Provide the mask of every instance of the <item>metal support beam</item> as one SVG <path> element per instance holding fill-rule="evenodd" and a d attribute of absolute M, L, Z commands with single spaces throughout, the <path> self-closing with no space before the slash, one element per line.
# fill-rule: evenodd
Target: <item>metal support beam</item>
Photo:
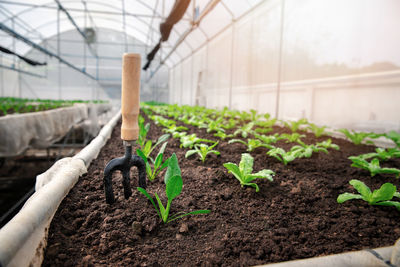
<path fill-rule="evenodd" d="M 280 25 L 281 23 L 280 32 L 279 52 L 278 67 L 277 87 L 276 96 L 276 103 L 275 118 L 277 118 L 278 120 L 279 114 L 280 94 L 280 90 L 282 66 L 282 60 L 283 46 L 283 42 L 284 22 L 285 2 L 285 0 L 281 0 L 281 16 Z"/>
<path fill-rule="evenodd" d="M 1 64 L 0 63 L 0 68 L 8 69 L 13 71 L 17 71 L 16 72 L 28 75 L 39 78 L 45 78 L 47 77 L 34 73 L 30 72 L 17 68 L 8 66 Z M 3 91 L 2 93 L 4 93 Z"/>
<path fill-rule="evenodd" d="M 9 1 L 5 0 L 0 0 L 0 3 L 5 4 L 28 7 L 32 9 L 35 8 L 53 9 L 58 9 L 58 7 L 47 5 L 49 4 L 35 4 Z M 91 10 L 90 12 L 94 14 L 115 15 L 121 16 L 123 12 L 112 11 L 108 10 L 109 11 L 101 10 Z M 126 12 L 124 13 L 128 16 L 131 16 L 139 18 L 140 17 L 145 18 L 149 18 L 153 17 L 152 15 Z M 76 12 L 80 12 L 85 13 L 84 9 L 74 8 L 69 8 L 70 11 Z M 166 18 L 158 14 L 154 17 L 160 19 L 164 19 Z M 92 3 L 104 5 L 102 2 L 94 1 L 89 1 Z M 188 19 L 184 19 L 182 20 L 186 20 Z M 20 15 L 19 12 L 18 15 Z"/>
<path fill-rule="evenodd" d="M 57 4 L 59 8 L 59 10 L 63 11 L 71 23 L 75 28 L 78 32 L 83 38 L 85 42 L 92 54 L 92 55 L 97 56 L 97 55 L 96 51 L 92 48 L 86 35 L 80 28 L 75 21 L 68 11 L 66 10 L 60 2 L 59 0 L 54 0 Z M 85 12 L 85 20 L 86 18 L 86 10 Z"/>
<path fill-rule="evenodd" d="M 126 21 L 125 4 L 125 0 L 121 0 L 122 8 L 122 26 L 124 37 L 124 52 L 127 53 L 128 51 L 128 41 L 126 29 Z"/>
<path fill-rule="evenodd" d="M 36 49 L 45 54 L 55 58 L 59 60 L 60 62 L 77 71 L 82 73 L 88 77 L 95 80 L 96 78 L 85 71 L 81 69 L 78 68 L 72 64 L 54 53 L 35 43 L 18 33 L 14 31 L 10 28 L 2 23 L 0 23 L 0 30 L 1 30 L 7 33 L 13 37 Z"/>
<path fill-rule="evenodd" d="M 220 1 L 221 0 L 210 0 L 207 5 L 197 19 L 193 23 L 191 27 L 185 32 L 184 32 L 170 51 L 161 61 L 157 68 L 154 70 L 147 81 L 148 82 L 150 81 L 155 74 L 161 67 L 170 56 L 174 53 L 177 48 L 186 38 L 193 30 L 197 28 L 201 21 Z"/>

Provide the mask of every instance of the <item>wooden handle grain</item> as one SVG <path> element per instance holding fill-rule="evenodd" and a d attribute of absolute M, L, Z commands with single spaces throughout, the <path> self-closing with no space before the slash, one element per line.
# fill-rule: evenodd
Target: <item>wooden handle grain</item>
<path fill-rule="evenodd" d="M 138 121 L 139 112 L 140 94 L 140 81 L 141 59 L 139 54 L 127 53 L 123 55 L 122 77 L 121 100 L 121 109 L 122 117 L 121 136 L 122 140 L 129 141 L 137 140 L 139 132 Z"/>

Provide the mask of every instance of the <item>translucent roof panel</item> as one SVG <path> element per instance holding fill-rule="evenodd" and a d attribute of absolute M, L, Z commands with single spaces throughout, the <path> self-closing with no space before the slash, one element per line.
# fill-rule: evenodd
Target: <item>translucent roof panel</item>
<path fill-rule="evenodd" d="M 126 33 L 149 47 L 145 51 L 150 51 L 160 40 L 159 26 L 166 18 L 174 5 L 175 0 L 37 0 L 33 1 L 27 0 L 0 0 L 0 23 L 11 29 L 16 33 L 27 38 L 34 43 L 39 44 L 45 40 L 60 33 L 71 30 L 79 30 L 83 32 L 85 28 L 104 28 Z M 196 49 L 204 44 L 210 38 L 217 34 L 234 20 L 261 2 L 263 0 L 192 0 L 181 21 L 176 24 L 172 30 L 169 40 L 162 45 L 162 53 L 158 54 L 160 62 L 165 62 L 168 66 L 172 66 Z M 0 44 L 5 47 L 18 49 L 17 53 L 26 54 L 32 47 L 20 41 L 15 41 L 8 33 L 0 31 Z M 205 11 L 209 11 L 199 25 L 194 25 L 194 21 L 203 16 Z M 64 10 L 59 9 L 58 2 L 59 2 Z M 54 51 L 54 47 L 49 49 Z"/>

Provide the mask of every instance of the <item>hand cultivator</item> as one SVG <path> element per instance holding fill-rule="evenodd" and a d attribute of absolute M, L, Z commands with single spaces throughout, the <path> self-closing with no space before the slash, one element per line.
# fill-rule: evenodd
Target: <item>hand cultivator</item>
<path fill-rule="evenodd" d="M 121 110 L 122 115 L 121 136 L 125 149 L 125 156 L 113 159 L 107 164 L 104 170 L 104 187 L 107 204 L 113 204 L 115 200 L 112 188 L 112 175 L 114 171 L 118 170 L 122 172 L 123 179 L 124 195 L 127 200 L 130 197 L 132 193 L 130 186 L 130 170 L 132 166 L 136 166 L 139 173 L 139 186 L 146 189 L 146 176 L 145 163 L 141 157 L 132 154 L 132 146 L 134 142 L 138 137 L 139 130 L 138 126 L 139 106 L 140 69 L 140 55 L 136 54 L 124 54 L 123 60 L 122 81 Z"/>

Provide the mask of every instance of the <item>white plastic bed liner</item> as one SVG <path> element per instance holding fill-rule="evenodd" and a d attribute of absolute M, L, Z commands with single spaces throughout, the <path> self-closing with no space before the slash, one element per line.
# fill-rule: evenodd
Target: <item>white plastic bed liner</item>
<path fill-rule="evenodd" d="M 10 157 L 19 155 L 29 148 L 45 148 L 64 137 L 73 126 L 79 123 L 86 122 L 86 130 L 96 136 L 98 130 L 97 119 L 98 115 L 111 109 L 111 105 L 107 104 L 75 104 L 75 106 L 39 112 L 19 114 L 8 115 L 0 118 L 0 157 Z"/>

